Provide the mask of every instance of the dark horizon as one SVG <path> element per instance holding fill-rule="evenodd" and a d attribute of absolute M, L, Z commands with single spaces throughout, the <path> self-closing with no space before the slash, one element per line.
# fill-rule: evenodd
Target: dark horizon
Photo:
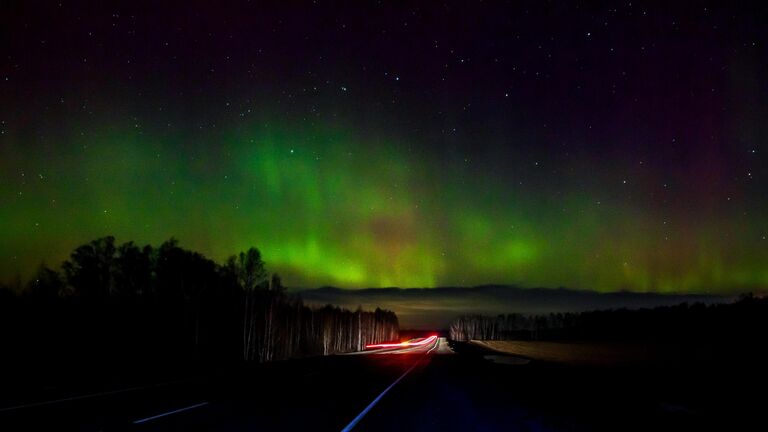
<path fill-rule="evenodd" d="M 308 289 L 288 288 L 290 292 L 298 294 L 306 303 L 316 305 L 334 304 L 351 309 L 361 306 L 365 309 L 380 307 L 397 313 L 402 329 L 427 330 L 446 329 L 450 321 L 463 314 L 496 315 L 514 313 L 528 315 L 539 315 L 553 313 L 569 313 L 615 309 L 636 309 L 699 303 L 708 304 L 732 302 L 742 294 L 639 293 L 635 292 L 597 292 L 589 290 L 575 290 L 562 287 L 554 288 L 524 288 L 512 285 L 494 285 L 469 287 L 403 288 L 392 287 L 388 288 L 346 289 L 331 287 Z"/>
<path fill-rule="evenodd" d="M 498 315 L 511 313 L 529 315 L 543 315 L 553 313 L 574 313 L 599 310 L 652 308 L 690 303 L 708 304 L 730 302 L 746 294 L 763 295 L 763 291 L 759 289 L 741 292 L 711 293 L 609 291 L 603 292 L 587 289 L 536 287 L 524 287 L 508 284 L 486 284 L 467 287 L 458 286 L 409 288 L 395 287 L 367 288 L 343 288 L 328 286 L 313 288 L 284 287 L 287 293 L 297 296 L 308 305 L 319 307 L 330 305 L 353 310 L 361 306 L 367 311 L 379 308 L 396 312 L 404 329 L 419 330 L 446 330 L 450 321 L 463 314 Z M 147 263 L 168 244 L 178 247 L 179 243 L 173 238 L 158 247 L 150 245 L 138 245 L 130 241 L 118 246 L 110 235 L 83 245 L 74 251 L 69 259 L 59 266 L 48 267 L 42 262 L 35 275 L 28 280 L 17 279 L 8 283 L 0 283 L 0 288 L 8 289 L 15 294 L 26 294 L 54 290 L 47 294 L 55 297 L 71 295 L 73 281 L 68 279 L 68 268 L 83 248 L 96 248 L 95 253 L 108 254 L 98 259 L 117 262 L 125 259 L 126 254 L 146 254 Z M 210 264 L 225 269 L 236 255 L 218 264 L 196 251 L 189 251 Z M 105 240 L 109 242 L 107 249 L 100 250 Z M 273 272 L 274 277 L 278 277 L 282 288 L 282 276 Z M 141 290 L 135 285 L 131 290 Z M 148 276 L 140 276 L 149 281 Z"/>

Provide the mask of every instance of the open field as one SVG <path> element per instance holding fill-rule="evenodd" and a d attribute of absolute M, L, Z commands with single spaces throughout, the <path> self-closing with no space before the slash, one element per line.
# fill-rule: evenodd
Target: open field
<path fill-rule="evenodd" d="M 659 365 L 674 363 L 679 359 L 679 352 L 670 346 L 663 346 L 639 343 L 567 342 L 517 341 L 483 341 L 473 340 L 471 343 L 491 350 L 535 360 L 575 365 L 606 366 Z"/>

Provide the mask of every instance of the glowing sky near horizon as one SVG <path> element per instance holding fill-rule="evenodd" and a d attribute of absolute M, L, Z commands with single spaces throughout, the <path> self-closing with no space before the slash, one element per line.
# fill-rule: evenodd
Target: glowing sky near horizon
<path fill-rule="evenodd" d="M 500 283 L 606 291 L 729 292 L 763 289 L 768 283 L 766 135 L 765 30 L 749 8 L 699 10 L 592 8 L 552 12 L 532 5 L 516 8 L 479 7 L 471 21 L 460 7 L 405 10 L 384 8 L 372 17 L 360 10 L 297 9 L 228 11 L 194 4 L 183 11 L 164 11 L 135 4 L 129 9 L 87 11 L 72 5 L 33 11 L 17 4 L 1 18 L 14 35 L 0 71 L 0 280 L 29 276 L 42 261 L 56 267 L 75 246 L 100 236 L 115 235 L 118 241 L 158 244 L 170 237 L 218 261 L 251 246 L 260 247 L 270 270 L 279 272 L 289 287 L 429 287 Z"/>

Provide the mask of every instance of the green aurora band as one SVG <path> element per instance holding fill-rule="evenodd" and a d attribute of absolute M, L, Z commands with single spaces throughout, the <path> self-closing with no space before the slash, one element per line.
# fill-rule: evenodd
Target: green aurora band
<path fill-rule="evenodd" d="M 31 276 L 42 261 L 56 267 L 76 245 L 100 236 L 115 235 L 118 241 L 158 244 L 171 236 L 218 261 L 253 245 L 261 249 L 271 270 L 279 272 L 290 287 L 332 285 L 342 287 L 424 287 L 506 283 L 524 286 L 568 287 L 609 291 L 622 290 L 672 292 L 733 292 L 764 287 L 768 281 L 768 249 L 750 224 L 722 222 L 725 217 L 739 220 L 735 210 L 696 218 L 684 212 L 670 215 L 662 226 L 654 209 L 642 201 L 621 198 L 616 186 L 602 178 L 574 181 L 589 177 L 590 165 L 582 164 L 550 186 L 505 182 L 465 161 L 449 164 L 414 150 L 405 138 L 353 133 L 354 128 L 311 126 L 262 121 L 221 128 L 195 135 L 131 129 L 117 123 L 86 133 L 68 130 L 65 141 L 42 138 L 35 155 L 24 151 L 26 138 L 7 136 L 1 149 L 0 276 L 5 280 Z"/>

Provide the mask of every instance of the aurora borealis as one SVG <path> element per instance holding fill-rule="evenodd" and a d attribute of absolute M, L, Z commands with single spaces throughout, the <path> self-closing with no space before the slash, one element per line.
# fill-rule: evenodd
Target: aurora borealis
<path fill-rule="evenodd" d="M 462 4 L 356 7 L 310 3 L 304 6 L 271 7 L 245 2 L 235 7 L 194 3 L 175 8 L 136 3 L 88 10 L 68 2 L 33 7 L 19 2 L 2 6 L 0 84 L 0 280 L 30 276 L 42 261 L 57 266 L 76 245 L 110 233 L 122 241 L 157 244 L 170 237 L 219 261 L 251 246 L 259 246 L 270 269 L 279 272 L 288 287 L 338 286 L 343 288 L 468 286 L 489 283 L 539 287 L 695 293 L 732 293 L 763 289 L 768 285 L 767 102 L 766 9 L 753 5 L 636 3 L 482 5 L 467 11 Z"/>

